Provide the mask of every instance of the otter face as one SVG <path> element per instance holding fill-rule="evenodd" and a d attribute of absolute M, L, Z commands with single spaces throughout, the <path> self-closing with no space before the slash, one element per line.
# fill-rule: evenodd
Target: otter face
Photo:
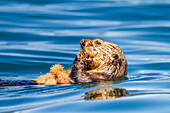
<path fill-rule="evenodd" d="M 112 73 L 113 69 L 112 69 L 116 62 L 114 62 L 118 60 L 122 57 L 124 60 L 125 58 L 122 52 L 118 46 L 116 44 L 99 39 L 84 39 L 79 43 L 81 44 L 81 48 L 84 50 L 84 54 L 86 59 L 87 65 L 87 71 L 89 72 L 91 71 L 101 73 Z"/>
<path fill-rule="evenodd" d="M 97 69 L 100 65 L 104 63 L 104 61 L 103 63 L 104 58 L 101 52 L 100 52 L 102 48 L 103 44 L 102 45 L 103 41 L 99 39 L 84 39 L 80 42 L 82 50 L 85 50 L 83 51 L 85 56 L 84 56 L 86 60 L 88 68 L 87 66 L 87 70 L 92 70 Z"/>
<path fill-rule="evenodd" d="M 72 79 L 74 78 L 75 83 L 84 83 L 100 81 L 104 81 L 111 80 L 125 76 L 127 72 L 127 63 L 125 57 L 122 52 L 120 48 L 115 44 L 110 42 L 99 39 L 83 39 L 80 43 L 81 47 L 80 54 L 77 54 L 76 59 L 75 59 L 73 64 L 71 73 L 70 78 Z"/>

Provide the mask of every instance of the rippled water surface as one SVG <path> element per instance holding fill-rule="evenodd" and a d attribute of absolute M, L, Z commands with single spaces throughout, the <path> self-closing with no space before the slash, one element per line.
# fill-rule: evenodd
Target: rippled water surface
<path fill-rule="evenodd" d="M 161 112 L 170 112 L 170 41 L 170 0 L 82 0 L 0 0 L 0 79 L 17 80 L 26 80 L 35 79 L 39 76 L 48 72 L 50 67 L 54 64 L 59 64 L 64 65 L 65 69 L 70 69 L 75 56 L 79 51 L 80 47 L 79 42 L 84 38 L 98 38 L 113 42 L 120 46 L 126 57 L 128 62 L 128 71 L 127 80 L 121 80 L 110 82 L 91 84 L 63 85 L 55 86 L 31 86 L 1 87 L 0 90 L 0 112 L 13 112 L 22 111 L 30 113 L 47 112 L 126 112 L 147 112 L 152 113 Z"/>

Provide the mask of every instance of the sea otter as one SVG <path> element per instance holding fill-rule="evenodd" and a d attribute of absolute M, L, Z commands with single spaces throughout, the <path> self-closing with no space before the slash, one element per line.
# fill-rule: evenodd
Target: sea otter
<path fill-rule="evenodd" d="M 115 44 L 111 42 L 106 41 L 99 39 L 82 39 L 80 43 L 81 47 L 80 53 L 76 55 L 76 57 L 73 63 L 71 70 L 65 71 L 61 65 L 55 65 L 51 68 L 50 72 L 45 75 L 40 76 L 39 78 L 32 83 L 32 81 L 27 81 L 27 83 L 24 79 L 24 85 L 28 84 L 29 85 L 41 84 L 46 85 L 67 84 L 79 84 L 97 82 L 114 80 L 118 78 L 124 77 L 127 73 L 127 62 L 125 57 L 123 53 L 119 47 Z M 13 81 L 7 81 L 0 80 L 0 86 L 7 85 L 9 85 L 8 83 L 10 82 L 10 86 L 11 85 L 13 85 Z M 15 86 L 17 83 L 17 81 L 15 81 Z M 20 81 L 21 85 L 22 81 Z"/>
<path fill-rule="evenodd" d="M 71 83 L 87 83 L 96 82 L 113 80 L 118 78 L 123 77 L 127 74 L 127 62 L 125 57 L 123 53 L 119 47 L 115 44 L 110 42 L 99 39 L 83 39 L 80 43 L 82 51 L 80 49 L 80 54 L 77 54 L 75 60 L 74 60 L 70 76 L 69 77 Z"/>

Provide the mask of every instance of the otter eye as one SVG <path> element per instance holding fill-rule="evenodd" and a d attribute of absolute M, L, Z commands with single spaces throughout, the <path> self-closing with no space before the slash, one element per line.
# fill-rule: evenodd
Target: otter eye
<path fill-rule="evenodd" d="M 97 41 L 96 43 L 97 45 L 101 45 L 101 42 Z"/>
<path fill-rule="evenodd" d="M 83 41 L 82 46 L 85 46 L 85 42 L 84 43 Z"/>

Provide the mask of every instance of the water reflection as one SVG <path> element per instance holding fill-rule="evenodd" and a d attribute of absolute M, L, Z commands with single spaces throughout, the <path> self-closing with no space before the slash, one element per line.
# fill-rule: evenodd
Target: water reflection
<path fill-rule="evenodd" d="M 108 88 L 104 88 L 110 86 L 115 86 L 113 85 L 119 84 L 123 82 L 129 78 L 125 77 L 122 77 L 124 78 L 120 78 L 114 81 L 103 82 L 97 83 L 87 84 L 83 84 L 81 87 L 81 89 L 89 88 L 104 87 L 101 89 L 96 89 L 85 93 L 84 96 L 84 100 L 97 100 L 112 99 L 120 98 L 121 97 L 126 96 L 128 95 L 128 91 L 127 90 L 123 88 L 114 87 Z"/>
<path fill-rule="evenodd" d="M 123 82 L 126 80 L 128 80 L 128 78 L 127 77 L 123 77 L 121 78 L 116 79 L 118 80 L 110 81 L 102 82 L 87 84 L 81 84 L 80 90 L 81 89 L 89 88 L 98 87 L 102 87 L 109 86 L 122 83 Z"/>
<path fill-rule="evenodd" d="M 109 88 L 99 89 L 87 92 L 86 94 L 85 92 L 84 99 L 85 100 L 99 100 L 110 99 L 114 99 L 119 98 L 125 96 L 129 95 L 128 94 L 127 90 L 123 88 L 118 88 L 114 87 L 116 88 Z"/>

